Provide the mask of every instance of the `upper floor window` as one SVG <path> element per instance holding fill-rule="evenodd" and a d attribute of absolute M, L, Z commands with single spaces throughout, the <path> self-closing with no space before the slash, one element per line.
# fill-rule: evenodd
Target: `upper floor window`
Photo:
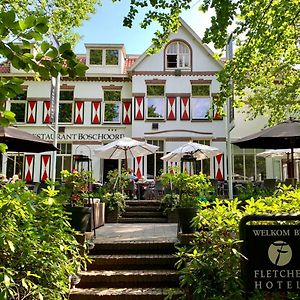
<path fill-rule="evenodd" d="M 164 108 L 165 104 L 164 97 L 164 85 L 147 85 L 147 89 L 146 110 L 146 117 L 149 119 L 163 119 L 164 117 Z"/>
<path fill-rule="evenodd" d="M 73 107 L 74 91 L 72 90 L 61 90 L 60 93 L 59 112 L 59 123 L 72 123 L 73 119 Z"/>
<path fill-rule="evenodd" d="M 104 93 L 104 122 L 107 123 L 120 123 L 121 121 L 121 91 L 115 91 L 105 90 Z"/>
<path fill-rule="evenodd" d="M 188 46 L 185 43 L 177 41 L 172 43 L 171 43 L 167 46 L 166 53 L 166 68 L 177 69 L 191 68 L 190 50 Z"/>
<path fill-rule="evenodd" d="M 26 90 L 21 93 L 16 95 L 11 101 L 11 103 L 10 110 L 15 114 L 15 118 L 17 123 L 25 123 L 26 119 L 27 97 L 27 92 Z"/>
<path fill-rule="evenodd" d="M 90 49 L 90 65 L 102 65 L 103 50 L 101 49 Z"/>
<path fill-rule="evenodd" d="M 89 64 L 92 65 L 118 65 L 119 63 L 119 50 L 117 49 L 90 49 Z"/>
<path fill-rule="evenodd" d="M 119 59 L 119 51 L 116 49 L 106 49 L 106 65 L 118 65 Z"/>
<path fill-rule="evenodd" d="M 211 107 L 212 103 L 210 95 L 210 86 L 208 85 L 192 85 L 191 109 L 191 116 L 193 120 L 197 120 L 208 119 L 209 117 L 209 111 Z"/>

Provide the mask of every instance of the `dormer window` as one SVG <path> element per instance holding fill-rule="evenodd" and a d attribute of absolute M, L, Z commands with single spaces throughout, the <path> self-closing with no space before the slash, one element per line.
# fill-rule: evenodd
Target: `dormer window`
<path fill-rule="evenodd" d="M 103 50 L 101 49 L 91 49 L 90 52 L 90 65 L 102 65 Z"/>
<path fill-rule="evenodd" d="M 188 46 L 185 43 L 178 41 L 169 44 L 166 49 L 166 68 L 169 69 L 187 69 L 191 67 L 190 50 Z"/>
<path fill-rule="evenodd" d="M 105 66 L 103 65 L 110 66 L 115 66 L 119 65 L 119 50 L 117 49 L 90 49 L 89 52 L 89 63 L 90 65 L 99 66 Z"/>

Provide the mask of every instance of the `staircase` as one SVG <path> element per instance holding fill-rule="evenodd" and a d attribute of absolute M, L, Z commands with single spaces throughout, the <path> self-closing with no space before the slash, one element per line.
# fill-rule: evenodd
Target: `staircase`
<path fill-rule="evenodd" d="M 164 241 L 159 241 L 105 242 L 101 243 L 96 243 L 94 248 L 89 255 L 93 262 L 88 267 L 88 271 L 81 273 L 81 281 L 76 287 L 71 290 L 70 299 L 75 300 L 109 299 L 114 300 L 163 300 L 167 294 L 169 288 L 175 288 L 179 286 L 179 277 L 174 265 L 177 259 L 173 255 L 175 251 L 174 242 Z"/>
<path fill-rule="evenodd" d="M 118 220 L 119 223 L 166 223 L 168 222 L 167 218 L 160 209 L 160 200 L 126 200 L 126 209 Z"/>

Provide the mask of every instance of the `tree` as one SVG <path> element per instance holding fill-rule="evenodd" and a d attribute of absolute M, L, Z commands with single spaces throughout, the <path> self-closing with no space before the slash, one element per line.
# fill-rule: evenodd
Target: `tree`
<path fill-rule="evenodd" d="M 96 9 L 96 5 L 101 5 L 101 0 L 73 0 L 63 1 L 49 0 L 45 1 L 29 0 L 22 0 L 6 1 L 0 0 L 0 3 L 7 9 L 12 9 L 17 12 L 20 18 L 24 18 L 33 13 L 35 17 L 48 17 L 48 28 L 49 26 L 48 34 L 55 35 L 58 40 L 62 43 L 69 42 L 73 45 L 79 40 L 79 36 L 73 32 L 73 28 L 81 26 L 84 21 L 89 19 L 89 15 L 95 13 Z"/>
<path fill-rule="evenodd" d="M 87 68 L 84 64 L 80 63 L 71 49 L 71 44 L 67 43 L 61 44 L 59 48 L 54 47 L 49 38 L 55 31 L 50 32 L 49 25 L 49 19 L 44 16 L 38 16 L 39 13 L 28 11 L 26 18 L 23 10 L 20 12 L 15 8 L 2 4 L 0 11 L 0 57 L 4 60 L 8 60 L 14 68 L 28 72 L 33 71 L 36 79 L 42 78 L 47 79 L 52 76 L 56 77 L 59 73 L 66 76 L 75 77 L 76 75 L 83 76 Z M 0 83 L 0 125 L 5 126 L 15 122 L 14 114 L 5 109 L 6 99 L 11 98 L 22 92 L 22 86 L 23 80 L 19 78 L 1 78 Z M 0 144 L 0 150 L 4 152 L 7 146 Z"/>
<path fill-rule="evenodd" d="M 205 12 L 212 8 L 215 13 L 211 19 L 212 26 L 206 29 L 203 42 L 213 42 L 216 49 L 224 50 L 228 40 L 228 35 L 231 31 L 237 46 L 233 59 L 226 62 L 223 70 L 219 73 L 218 78 L 222 84 L 220 97 L 216 104 L 221 108 L 224 104 L 226 97 L 230 97 L 230 78 L 234 81 L 235 101 L 236 105 L 248 104 L 250 108 L 250 117 L 255 117 L 260 114 L 268 116 L 270 124 L 286 119 L 291 116 L 299 118 L 300 114 L 300 101 L 299 97 L 300 89 L 299 59 L 300 15 L 300 1 L 250 0 L 202 0 L 199 9 Z M 124 25 L 130 27 L 134 18 L 140 9 L 150 8 L 140 27 L 145 28 L 153 21 L 159 22 L 162 27 L 162 32 L 157 32 L 153 40 L 154 48 L 150 52 L 162 46 L 171 32 L 176 32 L 179 26 L 179 17 L 182 10 L 190 8 L 191 1 L 162 1 L 152 0 L 148 1 L 132 1 L 128 15 L 124 19 Z M 168 10 L 161 14 L 160 10 Z"/>

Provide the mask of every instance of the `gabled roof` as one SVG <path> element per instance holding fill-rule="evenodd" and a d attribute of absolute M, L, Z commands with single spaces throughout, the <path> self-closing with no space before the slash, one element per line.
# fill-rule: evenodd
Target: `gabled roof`
<path fill-rule="evenodd" d="M 215 61 L 223 68 L 224 65 L 223 64 L 221 61 L 217 60 L 213 57 L 214 53 L 213 52 L 207 45 L 203 43 L 201 39 L 191 27 L 181 18 L 179 18 L 180 22 L 181 22 L 181 26 L 183 26 L 195 39 L 203 48 L 209 55 Z M 152 43 L 146 50 L 136 61 L 133 65 L 128 71 L 133 71 L 148 55 L 147 53 L 148 49 L 152 47 L 153 45 Z"/>

